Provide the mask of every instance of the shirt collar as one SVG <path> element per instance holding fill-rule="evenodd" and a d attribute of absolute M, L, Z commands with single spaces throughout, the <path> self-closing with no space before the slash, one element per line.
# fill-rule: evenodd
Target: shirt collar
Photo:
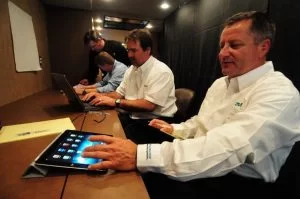
<path fill-rule="evenodd" d="M 274 69 L 272 61 L 267 61 L 266 63 L 261 66 L 254 69 L 240 76 L 233 78 L 230 79 L 230 81 L 228 77 L 225 78 L 225 80 L 228 88 L 229 84 L 236 84 L 237 92 L 242 90 L 252 84 L 263 76 L 267 73 L 271 71 L 274 71 Z"/>
<path fill-rule="evenodd" d="M 117 64 L 118 64 L 116 60 L 114 60 L 114 65 L 113 63 L 112 71 L 115 69 Z"/>

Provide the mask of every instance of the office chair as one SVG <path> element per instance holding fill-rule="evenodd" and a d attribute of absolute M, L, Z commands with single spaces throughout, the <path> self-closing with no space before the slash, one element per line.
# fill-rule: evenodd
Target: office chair
<path fill-rule="evenodd" d="M 296 142 L 291 151 L 285 163 L 282 167 L 279 173 L 278 179 L 275 181 L 273 189 L 273 195 L 282 197 L 283 196 L 286 198 L 300 198 L 300 141 L 299 141 L 297 142 Z"/>
<path fill-rule="evenodd" d="M 193 90 L 186 88 L 179 88 L 175 90 L 176 104 L 178 110 L 175 115 L 174 118 L 174 119 L 176 123 L 185 121 L 186 120 L 188 116 L 188 112 L 194 98 L 195 93 Z"/>

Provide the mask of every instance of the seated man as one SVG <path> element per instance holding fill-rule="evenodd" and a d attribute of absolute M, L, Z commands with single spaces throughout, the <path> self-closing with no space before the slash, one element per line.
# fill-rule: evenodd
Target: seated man
<path fill-rule="evenodd" d="M 128 140 L 106 136 L 96 136 L 89 138 L 94 141 L 105 141 L 106 145 L 98 145 L 86 148 L 83 156 L 104 159 L 101 163 L 90 165 L 89 169 L 103 169 L 132 170 L 137 169 L 142 172 L 153 172 L 144 174 L 145 183 L 151 198 L 161 198 L 161 196 L 185 196 L 185 198 L 222 198 L 228 196 L 228 198 L 240 198 L 241 194 L 247 197 L 268 196 L 281 190 L 273 190 L 272 184 L 278 177 L 280 169 L 285 162 L 294 144 L 300 140 L 300 101 L 299 92 L 288 78 L 279 72 L 275 72 L 271 61 L 267 61 L 266 58 L 275 35 L 275 26 L 264 13 L 252 11 L 237 14 L 229 18 L 226 22 L 220 37 L 220 46 L 219 59 L 224 77 L 216 80 L 209 89 L 197 115 L 183 123 L 171 125 L 161 120 L 151 120 L 150 125 L 165 132 L 179 134 L 189 139 L 180 140 L 176 139 L 172 142 L 164 142 L 160 144 L 151 144 L 137 145 Z"/>
<path fill-rule="evenodd" d="M 85 86 L 83 85 L 79 85 L 75 87 L 75 90 L 77 94 L 84 94 L 92 92 L 96 92 L 103 93 L 115 91 L 122 81 L 126 70 L 128 69 L 127 66 L 120 62 L 114 59 L 111 55 L 106 52 L 102 51 L 95 58 L 95 62 L 101 70 L 106 72 L 106 74 L 102 81 L 96 83 L 92 85 Z"/>
<path fill-rule="evenodd" d="M 90 103 L 94 105 L 105 105 L 120 108 L 129 112 L 119 115 L 123 127 L 127 137 L 133 140 L 137 143 L 141 143 L 151 141 L 160 143 L 162 138 L 156 138 L 153 131 L 158 131 L 148 126 L 149 121 L 154 118 L 171 119 L 177 110 L 176 104 L 174 79 L 173 74 L 169 67 L 152 56 L 152 39 L 150 33 L 145 30 L 138 29 L 130 32 L 126 39 L 128 54 L 128 56 L 131 61 L 132 65 L 126 72 L 123 80 L 115 92 L 102 94 L 96 93 L 90 93 L 83 97 L 83 100 L 89 100 L 91 97 L 96 96 Z M 157 136 L 163 136 L 159 131 Z"/>

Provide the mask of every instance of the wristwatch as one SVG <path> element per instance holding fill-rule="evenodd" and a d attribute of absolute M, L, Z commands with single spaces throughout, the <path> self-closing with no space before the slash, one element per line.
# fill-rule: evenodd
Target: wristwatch
<path fill-rule="evenodd" d="M 120 107 L 121 99 L 116 99 L 115 102 L 116 107 L 119 108 Z"/>

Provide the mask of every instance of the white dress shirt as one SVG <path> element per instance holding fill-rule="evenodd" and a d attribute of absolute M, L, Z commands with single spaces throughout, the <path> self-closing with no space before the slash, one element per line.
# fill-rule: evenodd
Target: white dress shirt
<path fill-rule="evenodd" d="M 229 80 L 228 77 L 223 77 L 215 81 L 208 91 L 198 114 L 185 122 L 180 124 L 174 124 L 174 133 L 187 139 L 183 140 L 175 139 L 172 143 L 166 142 L 159 144 L 138 145 L 137 162 L 138 169 L 143 172 L 150 171 L 162 173 L 182 181 L 203 178 L 221 176 L 231 172 L 247 177 L 262 179 L 269 183 L 276 180 L 280 170 L 291 150 L 294 143 L 300 139 L 300 101 L 299 92 L 293 85 L 282 73 L 274 71 L 272 62 L 266 62 L 265 64 L 241 76 Z"/>
<path fill-rule="evenodd" d="M 152 56 L 143 64 L 139 67 L 131 66 L 125 73 L 124 78 L 120 85 L 116 91 L 120 94 L 126 99 L 130 100 L 143 99 L 147 100 L 157 105 L 153 112 L 136 112 L 130 114 L 133 119 L 140 119 L 155 118 L 158 116 L 172 117 L 175 113 L 177 109 L 175 102 L 176 101 L 175 92 L 174 77 L 172 72 L 169 67 Z"/>

